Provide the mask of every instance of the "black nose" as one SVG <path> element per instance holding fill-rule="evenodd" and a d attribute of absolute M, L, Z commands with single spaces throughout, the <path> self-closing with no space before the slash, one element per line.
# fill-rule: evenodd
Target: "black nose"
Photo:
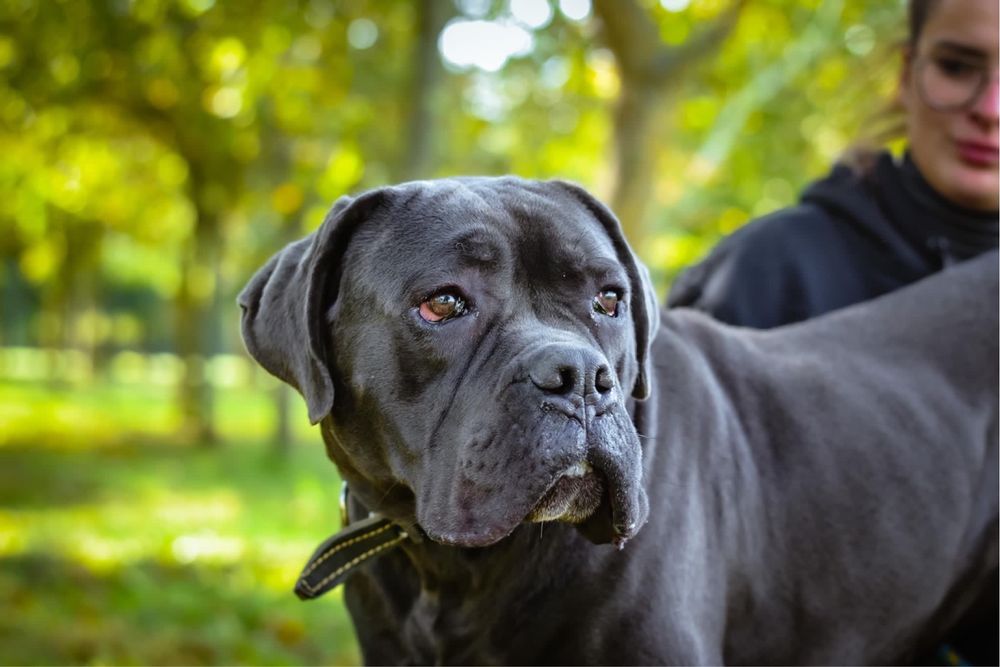
<path fill-rule="evenodd" d="M 603 356 L 590 348 L 562 345 L 549 345 L 538 351 L 531 359 L 528 374 L 535 386 L 550 395 L 570 396 L 607 395 L 614 387 L 614 377 Z"/>

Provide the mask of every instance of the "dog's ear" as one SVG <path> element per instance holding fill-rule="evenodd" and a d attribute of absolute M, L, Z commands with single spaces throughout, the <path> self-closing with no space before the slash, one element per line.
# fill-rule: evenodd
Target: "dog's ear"
<path fill-rule="evenodd" d="M 636 399 L 643 400 L 649 397 L 651 389 L 650 380 L 652 374 L 650 348 L 660 325 L 659 308 L 659 301 L 648 268 L 633 255 L 638 280 L 633 279 L 633 313 L 637 313 L 641 307 L 635 301 L 641 301 L 642 317 L 636 317 L 637 337 L 637 352 L 639 359 L 639 373 L 633 395 Z M 644 336 L 639 332 L 640 327 L 644 332 Z"/>
<path fill-rule="evenodd" d="M 315 425 L 328 414 L 333 407 L 334 389 L 329 367 L 328 351 L 330 331 L 324 316 L 336 296 L 340 280 L 342 257 L 348 241 L 355 228 L 382 202 L 384 190 L 374 190 L 354 199 L 345 196 L 335 203 L 320 227 L 312 234 L 287 246 L 268 261 L 251 279 L 236 299 L 242 310 L 241 333 L 248 352 L 265 370 L 297 389 L 306 400 L 310 422 Z"/>
<path fill-rule="evenodd" d="M 629 276 L 631 297 L 629 305 L 635 327 L 638 374 L 632 393 L 633 397 L 640 400 L 648 398 L 650 391 L 650 362 L 649 347 L 659 327 L 658 301 L 648 270 L 638 259 L 632 251 L 624 235 L 620 222 L 610 209 L 578 185 L 564 181 L 552 181 L 557 185 L 567 190 L 587 208 L 601 224 L 612 241 L 619 260 Z"/>

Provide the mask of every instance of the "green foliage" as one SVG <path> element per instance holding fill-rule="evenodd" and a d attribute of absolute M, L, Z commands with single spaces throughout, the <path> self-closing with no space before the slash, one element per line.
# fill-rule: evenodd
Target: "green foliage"
<path fill-rule="evenodd" d="M 124 285 L 147 288 L 151 298 L 169 301 L 181 287 L 186 241 L 218 245 L 220 275 L 192 267 L 191 290 L 202 301 L 218 286 L 227 301 L 251 269 L 279 245 L 319 224 L 329 203 L 340 195 L 391 181 L 404 156 L 418 4 L 371 1 L 343 4 L 314 0 L 304 4 L 147 1 L 88 3 L 9 1 L 0 4 L 0 25 L 8 26 L 0 45 L 0 147 L 8 157 L 0 171 L 0 219 L 15 231 L 0 242 L 28 282 L 43 291 L 99 267 L 102 290 Z M 671 98 L 669 141 L 662 147 L 651 225 L 654 239 L 641 252 L 661 278 L 668 278 L 740 223 L 792 201 L 805 181 L 821 174 L 891 91 L 895 64 L 890 54 L 903 25 L 900 7 L 846 0 L 828 2 L 770 0 L 748 4 L 734 35 Z M 435 175 L 514 172 L 529 177 L 574 179 L 606 196 L 610 178 L 610 115 L 618 88 L 617 72 L 593 18 L 572 21 L 557 10 L 547 25 L 532 31 L 532 48 L 496 72 L 451 67 L 432 94 Z M 666 43 L 681 43 L 726 6 L 722 1 L 647 4 Z M 349 31 L 362 19 L 375 39 L 352 48 Z M 505 4 L 488 2 L 486 17 L 509 21 Z M 143 343 L 152 345 L 156 333 L 143 331 Z"/>
<path fill-rule="evenodd" d="M 0 659 L 4 664 L 353 664 L 359 660 L 349 622 L 338 593 L 311 604 L 302 603 L 291 592 L 299 568 L 316 545 L 336 528 L 339 483 L 318 442 L 293 449 L 289 458 L 279 459 L 260 441 L 251 438 L 220 451 L 193 450 L 171 438 L 168 388 L 137 390 L 135 387 L 97 383 L 86 390 L 53 390 L 33 383 L 0 383 L 0 406 L 20 406 L 34 421 L 17 418 L 17 407 L 0 412 Z M 244 390 L 230 396 L 223 392 L 223 432 L 236 437 L 251 423 L 266 430 L 253 413 L 268 404 L 267 397 Z"/>
<path fill-rule="evenodd" d="M 748 3 L 736 30 L 715 58 L 703 62 L 698 75 L 677 94 L 673 139 L 660 157 L 664 174 L 657 192 L 659 231 L 644 257 L 668 278 L 706 252 L 721 237 L 749 220 L 795 202 L 803 185 L 825 173 L 838 155 L 860 138 L 866 123 L 890 99 L 897 66 L 895 47 L 905 28 L 901 7 L 884 3 L 861 3 L 835 0 L 821 3 L 776 0 Z M 680 16 L 673 15 L 663 20 L 697 20 L 698 2 Z M 862 38 L 879 34 L 878 44 Z"/>

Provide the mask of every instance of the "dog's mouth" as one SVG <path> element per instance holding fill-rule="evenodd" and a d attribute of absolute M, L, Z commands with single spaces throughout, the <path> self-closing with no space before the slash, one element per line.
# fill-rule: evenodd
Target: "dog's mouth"
<path fill-rule="evenodd" d="M 599 507 L 606 488 L 604 477 L 593 469 L 587 461 L 580 461 L 568 468 L 560 474 L 524 520 L 531 522 L 562 521 L 572 523 L 578 523 L 590 517 Z"/>
<path fill-rule="evenodd" d="M 417 519 L 425 534 L 436 543 L 462 547 L 487 547 L 505 538 L 525 523 L 557 521 L 573 524 L 588 539 L 596 544 L 612 543 L 620 547 L 635 535 L 648 516 L 648 503 L 642 483 L 642 455 L 639 440 L 625 412 L 613 412 L 592 420 L 586 433 L 571 419 L 528 423 L 535 432 L 502 439 L 475 440 L 463 448 L 453 467 L 432 466 L 417 499 Z"/>

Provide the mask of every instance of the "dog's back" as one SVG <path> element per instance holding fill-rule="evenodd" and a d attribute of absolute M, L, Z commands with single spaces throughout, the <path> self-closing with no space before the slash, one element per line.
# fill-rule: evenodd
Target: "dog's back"
<path fill-rule="evenodd" d="M 971 604 L 997 566 L 998 267 L 995 253 L 944 272 L 900 292 L 808 322 L 766 332 L 729 328 L 694 313 L 670 311 L 663 319 L 665 344 L 654 354 L 659 362 L 673 354 L 676 380 L 662 389 L 659 443 L 666 447 L 691 446 L 694 432 L 705 436 L 704 414 L 717 414 L 720 469 L 707 484 L 719 498 L 718 543 L 730 551 L 725 661 L 895 661 L 946 631 Z M 694 413 L 679 415 L 670 405 L 699 405 Z M 686 365 L 690 370 L 686 387 L 675 371 Z"/>

